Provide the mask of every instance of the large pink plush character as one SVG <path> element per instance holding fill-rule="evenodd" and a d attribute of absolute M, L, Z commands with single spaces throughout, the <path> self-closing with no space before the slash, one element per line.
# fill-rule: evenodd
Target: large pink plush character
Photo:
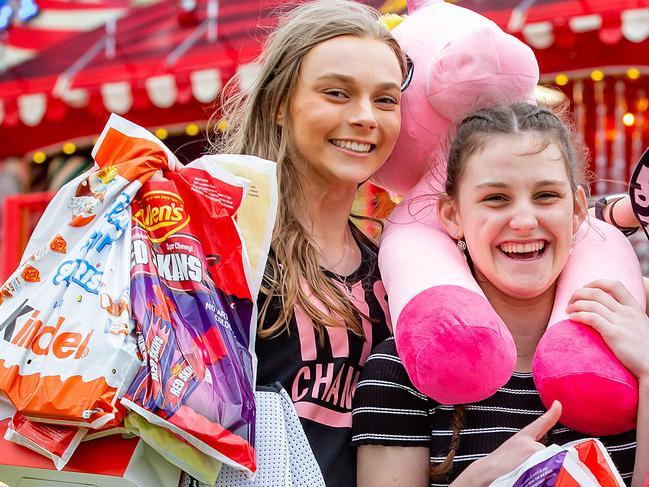
<path fill-rule="evenodd" d="M 443 190 L 449 131 L 452 122 L 478 108 L 497 103 L 534 100 L 534 88 L 538 79 L 538 67 L 531 49 L 480 15 L 442 0 L 409 3 L 410 15 L 392 31 L 414 63 L 414 76 L 402 99 L 402 131 L 393 155 L 374 179 L 377 184 L 405 195 L 404 202 L 391 214 L 382 239 L 379 262 L 387 293 L 399 352 L 415 387 L 444 404 L 472 403 L 490 396 L 510 378 L 517 355 L 511 334 L 492 308 L 472 276 L 464 258 L 453 241 L 437 221 L 435 201 L 430 195 Z M 597 278 L 620 279 L 644 306 L 645 298 L 638 261 L 628 241 L 612 226 L 590 219 L 580 228 L 571 258 L 559 281 L 550 325 L 539 345 L 533 363 L 534 378 L 544 404 L 548 407 L 555 398 L 563 403 L 562 424 L 595 435 L 618 433 L 634 427 L 638 396 L 637 381 L 612 354 L 597 333 L 587 327 L 568 320 L 564 309 L 573 290 Z"/>

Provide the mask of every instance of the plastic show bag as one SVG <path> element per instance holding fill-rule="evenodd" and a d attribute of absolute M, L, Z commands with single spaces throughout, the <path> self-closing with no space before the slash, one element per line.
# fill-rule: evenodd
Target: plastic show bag
<path fill-rule="evenodd" d="M 0 390 L 26 418 L 62 424 L 96 428 L 118 422 L 123 411 L 116 400 L 130 383 L 139 365 L 135 341 L 131 332 L 129 299 L 131 238 L 130 203 L 144 181 L 157 170 L 177 166 L 175 158 L 146 131 L 116 116 L 111 117 L 92 152 L 96 166 L 63 187 L 49 205 L 36 228 L 18 268 L 0 289 Z"/>
<path fill-rule="evenodd" d="M 51 460 L 29 449 L 3 439 L 7 426 L 7 419 L 0 421 L 0 480 L 11 487 L 29 486 L 34 487 L 66 487 L 70 486 L 81 487 L 85 486 L 98 487 L 177 487 L 181 471 L 158 454 L 139 438 L 124 439 L 118 434 L 90 441 L 81 442 L 65 467 L 60 472 L 55 468 Z"/>
<path fill-rule="evenodd" d="M 14 407 L 0 398 L 0 482 L 4 482 L 11 487 L 52 487 L 73 485 L 77 487 L 89 486 L 96 487 L 177 487 L 181 471 L 153 451 L 141 440 L 134 438 L 128 440 L 112 433 L 123 430 L 119 428 L 102 429 L 86 435 L 65 467 L 59 472 L 52 461 L 51 454 L 65 456 L 67 451 L 74 450 L 76 446 L 70 447 L 78 428 L 53 425 L 42 423 L 33 423 L 51 442 L 44 451 L 35 452 L 20 445 L 5 439 L 9 431 L 9 424 L 16 411 Z M 90 437 L 100 437 L 101 439 L 89 441 Z M 47 435 L 50 427 L 54 435 Z"/>
<path fill-rule="evenodd" d="M 125 426 L 129 432 L 141 438 L 150 447 L 156 451 L 164 458 L 184 472 L 192 472 L 194 477 L 200 479 L 209 485 L 213 485 L 222 466 L 221 462 L 207 455 L 181 439 L 168 429 L 148 422 L 145 418 L 133 412 L 129 412 L 124 419 Z"/>
<path fill-rule="evenodd" d="M 50 459 L 54 464 L 57 470 L 61 470 L 67 463 L 76 449 L 87 433 L 89 429 L 72 426 L 52 425 L 45 423 L 29 421 L 21 413 L 16 413 L 8 423 L 4 439 L 28 448 Z"/>
<path fill-rule="evenodd" d="M 602 443 L 598 439 L 590 438 L 569 443 L 563 446 L 553 444 L 531 456 L 515 470 L 491 482 L 490 487 L 624 487 L 625 484 Z"/>
<path fill-rule="evenodd" d="M 154 425 L 165 428 L 201 452 L 250 476 L 256 471 L 254 452 L 254 343 L 256 312 L 251 281 L 251 272 L 245 246 L 234 217 L 249 186 L 247 181 L 217 167 L 203 157 L 177 172 L 165 174 L 166 181 L 151 181 L 144 186 L 133 202 L 133 263 L 131 275 L 131 296 L 139 346 L 144 363 L 121 403 Z M 176 458 L 169 447 L 154 445 L 170 461 L 187 469 L 187 458 Z M 193 475 L 205 478 L 205 472 L 190 471 Z M 206 481 L 214 483 L 218 469 Z M 247 156 L 251 165 L 260 159 Z"/>
<path fill-rule="evenodd" d="M 233 174 L 247 180 L 250 185 L 247 193 L 237 212 L 237 223 L 242 235 L 252 272 L 252 291 L 253 297 L 257 296 L 262 280 L 270 247 L 272 232 L 275 223 L 278 200 L 278 194 L 276 168 L 275 162 L 243 155 L 228 155 L 209 155 L 203 156 L 192 164 L 212 165 L 224 169 Z"/>
<path fill-rule="evenodd" d="M 233 469 L 224 465 L 214 487 L 275 487 L 279 486 L 290 487 L 325 487 L 325 483 L 320 469 L 288 393 L 278 383 L 270 386 L 256 387 L 255 396 L 257 406 L 256 431 L 257 474 L 254 479 L 249 479 L 241 472 Z M 207 487 L 184 473 L 179 487 Z"/>

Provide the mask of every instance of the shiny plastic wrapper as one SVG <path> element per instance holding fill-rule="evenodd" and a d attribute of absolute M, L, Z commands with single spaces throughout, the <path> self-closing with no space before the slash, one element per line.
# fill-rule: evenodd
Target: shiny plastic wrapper
<path fill-rule="evenodd" d="M 102 133 L 93 151 L 96 166 L 64 186 L 54 197 L 34 231 L 18 268 L 0 289 L 0 390 L 26 418 L 60 424 L 96 428 L 119 423 L 125 411 L 117 399 L 127 388 L 139 366 L 136 345 L 130 321 L 130 284 L 131 222 L 130 203 L 143 182 L 158 170 L 171 168 L 175 159 L 150 133 L 114 115 Z M 124 144 L 124 132 L 129 132 L 131 144 Z"/>
<path fill-rule="evenodd" d="M 495 480 L 489 487 L 624 487 L 625 484 L 602 443 L 598 439 L 591 438 L 573 442 L 562 446 L 552 445 L 534 454 L 514 471 Z"/>
<path fill-rule="evenodd" d="M 133 201 L 131 296 L 139 348 L 144 363 L 121 403 L 153 424 L 167 429 L 206 455 L 252 475 L 255 471 L 254 442 L 254 367 L 253 360 L 256 313 L 249 259 L 234 217 L 248 188 L 247 181 L 219 168 L 203 158 L 177 172 L 165 174 L 168 180 L 147 182 Z M 169 461 L 178 463 L 178 459 L 167 456 Z"/>

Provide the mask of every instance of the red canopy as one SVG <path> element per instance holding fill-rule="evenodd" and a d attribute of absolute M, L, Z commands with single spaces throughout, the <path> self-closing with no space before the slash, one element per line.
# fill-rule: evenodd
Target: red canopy
<path fill-rule="evenodd" d="M 163 0 L 143 8 L 133 8 L 113 25 L 114 33 L 103 27 L 72 36 L 45 50 L 34 58 L 10 68 L 0 76 L 0 140 L 11 142 L 0 145 L 0 159 L 12 155 L 20 155 L 54 144 L 99 133 L 111 111 L 122 114 L 137 123 L 151 128 L 207 119 L 213 108 L 212 103 L 222 86 L 239 70 L 254 76 L 254 66 L 247 65 L 258 53 L 260 46 L 259 23 L 269 22 L 271 10 L 282 4 L 281 0 L 233 0 L 227 1 L 199 0 L 192 25 L 184 27 L 179 23 L 177 0 Z"/>
<path fill-rule="evenodd" d="M 132 8 L 116 22 L 114 37 L 103 27 L 62 40 L 33 59 L 13 67 L 0 76 L 0 140 L 11 142 L 0 144 L 0 159 L 10 155 L 22 155 L 43 147 L 97 134 L 112 110 L 144 126 L 159 127 L 206 119 L 213 110 L 214 101 L 222 85 L 238 70 L 254 75 L 255 67 L 248 64 L 258 52 L 264 33 L 258 22 L 269 26 L 271 10 L 284 2 L 280 0 L 221 0 L 212 25 L 208 16 L 207 0 L 199 0 L 196 25 L 184 27 L 178 23 L 178 0 L 163 0 L 143 8 Z M 555 84 L 556 74 L 565 74 L 561 87 L 584 115 L 579 123 L 585 139 L 594 152 L 605 153 L 606 162 L 621 157 L 613 155 L 613 141 L 621 131 L 627 135 L 623 158 L 630 161 L 649 138 L 642 119 L 649 72 L 649 0 L 458 0 L 458 4 L 481 12 L 532 46 L 538 58 L 544 83 Z M 385 11 L 405 11 L 406 0 L 374 0 L 367 2 Z M 613 115 L 624 109 L 641 116 L 633 128 L 624 129 Z M 590 80 L 593 69 L 601 69 L 606 78 L 603 82 Z M 606 120 L 594 116 L 597 106 L 606 108 Z M 102 0 L 101 5 L 117 5 L 130 0 Z M 637 68 L 633 76 L 626 75 L 630 67 Z M 217 40 L 211 39 L 216 29 Z"/>
<path fill-rule="evenodd" d="M 606 66 L 649 66 L 648 50 L 649 24 L 649 0 L 541 0 L 531 1 L 509 0 L 459 0 L 458 4 L 479 12 L 493 20 L 505 30 L 518 36 L 536 50 L 541 69 L 543 74 Z"/>
<path fill-rule="evenodd" d="M 130 5 L 132 0 L 38 0 L 38 15 L 25 22 L 13 22 L 10 28 L 0 34 L 0 42 L 2 46 L 2 54 L 0 58 L 0 67 L 4 68 L 18 64 L 32 58 L 44 50 L 65 40 L 81 32 L 91 30 L 99 26 L 103 26 L 107 21 L 121 16 Z"/>

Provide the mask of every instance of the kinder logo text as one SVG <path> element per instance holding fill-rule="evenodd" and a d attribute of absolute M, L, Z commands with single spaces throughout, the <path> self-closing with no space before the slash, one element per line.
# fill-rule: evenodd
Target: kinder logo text
<path fill-rule="evenodd" d="M 12 344 L 30 351 L 35 355 L 44 356 L 52 355 L 60 359 L 69 359 L 76 360 L 88 356 L 88 345 L 94 331 L 92 330 L 87 333 L 83 333 L 68 331 L 60 331 L 66 319 L 65 317 L 58 317 L 55 324 L 45 324 L 38 319 L 39 311 L 34 309 L 23 325 L 19 327 L 17 332 L 11 341 Z"/>
<path fill-rule="evenodd" d="M 189 224 L 190 218 L 184 208 L 184 203 L 180 196 L 172 192 L 160 190 L 156 190 L 147 192 L 140 198 L 132 216 L 133 222 L 148 232 L 152 241 L 156 243 L 160 243 Z"/>

